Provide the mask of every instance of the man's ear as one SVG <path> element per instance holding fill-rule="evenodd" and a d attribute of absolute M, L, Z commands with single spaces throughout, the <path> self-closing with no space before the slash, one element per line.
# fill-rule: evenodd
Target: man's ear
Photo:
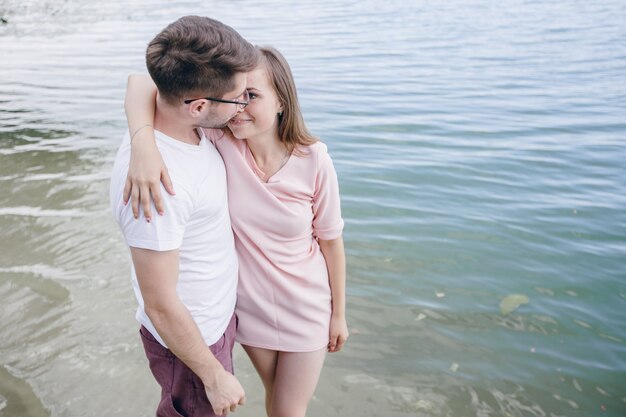
<path fill-rule="evenodd" d="M 187 105 L 189 114 L 193 117 L 197 117 L 201 116 L 204 111 L 205 113 L 207 109 L 210 104 L 208 100 L 203 99 L 199 99 L 192 102 Z"/>

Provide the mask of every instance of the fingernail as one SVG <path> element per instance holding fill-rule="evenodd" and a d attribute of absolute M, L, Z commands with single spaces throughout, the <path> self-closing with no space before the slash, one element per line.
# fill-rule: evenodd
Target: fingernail
<path fill-rule="evenodd" d="M 151 221 L 151 219 L 150 218 L 146 218 L 146 220 L 149 224 Z"/>
<path fill-rule="evenodd" d="M 159 211 L 158 214 L 162 216 L 163 216 L 164 212 L 163 211 Z"/>

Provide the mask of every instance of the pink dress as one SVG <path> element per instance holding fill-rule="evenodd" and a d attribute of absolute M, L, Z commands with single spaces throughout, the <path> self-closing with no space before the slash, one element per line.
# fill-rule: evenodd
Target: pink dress
<path fill-rule="evenodd" d="M 236 312 L 239 320 L 237 339 L 240 344 L 281 351 L 298 352 L 314 351 L 327 346 L 329 339 L 329 325 L 331 313 L 331 294 L 326 263 L 316 238 L 329 240 L 341 237 L 343 226 L 336 173 L 325 145 L 319 142 L 303 149 L 305 156 L 292 155 L 281 169 L 264 183 L 256 173 L 261 173 L 245 141 L 226 136 L 216 138 L 217 131 L 213 131 L 214 142 L 226 165 L 229 207 L 239 262 L 239 279 Z"/>

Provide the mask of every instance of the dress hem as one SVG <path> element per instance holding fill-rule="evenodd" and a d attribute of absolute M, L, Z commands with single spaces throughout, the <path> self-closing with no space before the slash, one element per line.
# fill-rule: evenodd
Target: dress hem
<path fill-rule="evenodd" d="M 296 348 L 298 349 L 283 347 L 278 347 L 258 344 L 250 343 L 243 341 L 238 338 L 236 340 L 239 344 L 248 346 L 253 347 L 271 350 L 283 352 L 304 353 L 317 351 L 327 347 L 328 343 L 324 344 L 314 348 Z"/>

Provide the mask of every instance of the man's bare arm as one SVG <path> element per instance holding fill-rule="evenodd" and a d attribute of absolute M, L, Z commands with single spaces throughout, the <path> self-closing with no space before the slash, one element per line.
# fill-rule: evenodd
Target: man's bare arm
<path fill-rule="evenodd" d="M 203 381 L 208 398 L 217 415 L 226 414 L 245 402 L 243 389 L 236 378 L 225 370 L 209 349 L 191 315 L 179 298 L 176 291 L 179 271 L 179 255 L 177 250 L 160 252 L 145 249 L 131 248 L 131 253 L 143 299 L 145 311 L 161 337 L 172 352 L 188 366 Z"/>

